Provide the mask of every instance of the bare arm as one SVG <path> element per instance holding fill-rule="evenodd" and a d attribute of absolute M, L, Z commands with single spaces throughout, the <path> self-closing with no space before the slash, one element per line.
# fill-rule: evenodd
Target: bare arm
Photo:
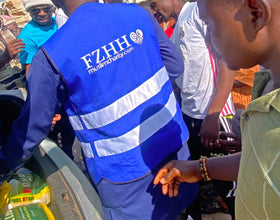
<path fill-rule="evenodd" d="M 219 116 L 227 100 L 232 88 L 234 80 L 235 72 L 227 68 L 226 64 L 220 60 L 220 64 L 218 77 L 216 89 L 211 103 L 208 110 L 207 114 L 201 126 L 200 137 L 201 135 L 201 142 L 205 145 L 203 146 L 208 147 L 210 142 L 211 143 L 215 143 L 219 136 L 220 127 Z"/>
<path fill-rule="evenodd" d="M 162 193 L 167 194 L 168 192 L 169 197 L 177 196 L 179 191 L 179 187 L 182 182 L 187 182 L 191 183 L 200 181 L 202 178 L 200 168 L 200 164 L 199 160 L 189 161 L 183 161 L 173 160 L 162 167 L 157 174 L 154 180 L 154 184 L 162 183 Z M 241 152 L 225 156 L 208 158 L 206 161 L 206 166 L 208 174 L 211 179 L 214 179 L 228 181 L 236 181 L 238 175 Z"/>
<path fill-rule="evenodd" d="M 206 164 L 208 173 L 210 177 L 210 178 L 219 180 L 228 181 L 236 181 L 238 175 L 241 152 L 225 156 L 208 158 Z"/>

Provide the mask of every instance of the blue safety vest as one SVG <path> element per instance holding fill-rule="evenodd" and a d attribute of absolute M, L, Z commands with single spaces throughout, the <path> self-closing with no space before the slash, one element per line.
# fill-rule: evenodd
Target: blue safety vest
<path fill-rule="evenodd" d="M 169 154 L 179 149 L 188 138 L 188 131 L 182 119 L 180 108 L 175 99 L 167 72 L 161 59 L 156 33 L 152 22 L 148 14 L 140 7 L 134 4 L 111 4 L 87 3 L 76 9 L 63 27 L 55 33 L 49 41 L 42 46 L 51 61 L 64 78 L 68 88 L 69 98 L 64 106 L 69 116 L 72 125 L 81 143 L 87 167 L 96 184 L 103 178 L 113 182 L 129 182 L 141 177 L 148 173 Z"/>

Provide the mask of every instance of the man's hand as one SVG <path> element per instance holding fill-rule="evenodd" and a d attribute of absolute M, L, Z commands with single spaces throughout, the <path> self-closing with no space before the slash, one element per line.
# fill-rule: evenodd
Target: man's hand
<path fill-rule="evenodd" d="M 23 43 L 22 39 L 15 39 L 11 41 L 6 43 L 7 45 L 7 51 L 11 59 L 14 59 L 17 55 L 19 52 L 23 51 L 23 48 L 25 48 L 25 43 Z"/>
<path fill-rule="evenodd" d="M 215 148 L 216 142 L 217 141 L 219 137 L 220 127 L 220 122 L 219 117 L 220 113 L 218 111 L 217 113 L 213 113 L 206 116 L 202 123 L 200 133 L 201 142 L 207 149 L 211 149 Z"/>
<path fill-rule="evenodd" d="M 216 146 L 219 148 L 221 148 L 227 152 L 233 154 L 231 153 L 235 153 L 241 151 L 241 142 L 240 138 L 235 135 L 235 134 L 227 132 L 221 131 L 220 134 L 220 138 L 217 142 Z"/>
<path fill-rule="evenodd" d="M 61 121 L 61 115 L 59 114 L 55 114 L 55 116 L 54 116 L 52 121 L 52 125 L 55 125 L 60 119 Z"/>
<path fill-rule="evenodd" d="M 179 187 L 182 182 L 186 182 L 191 183 L 197 182 L 202 179 L 200 170 L 200 166 L 199 161 L 184 161 L 172 160 L 161 168 L 157 174 L 154 180 L 154 184 L 156 185 L 159 183 L 163 184 L 162 185 L 162 191 L 163 195 L 168 193 L 169 197 L 173 197 L 178 195 L 179 191 Z"/>

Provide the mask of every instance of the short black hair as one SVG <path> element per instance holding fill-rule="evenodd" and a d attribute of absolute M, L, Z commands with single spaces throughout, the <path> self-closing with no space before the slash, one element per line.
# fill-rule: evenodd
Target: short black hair
<path fill-rule="evenodd" d="M 150 9 L 151 8 L 151 4 L 150 1 L 140 1 L 142 2 L 138 2 L 137 4 L 142 7 Z"/>

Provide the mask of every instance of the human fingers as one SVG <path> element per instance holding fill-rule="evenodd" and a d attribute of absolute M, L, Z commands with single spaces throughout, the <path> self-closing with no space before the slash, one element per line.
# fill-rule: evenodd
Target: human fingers
<path fill-rule="evenodd" d="M 27 45 L 22 41 L 24 40 L 19 39 L 15 39 L 9 42 L 7 42 L 7 45 L 14 45 L 12 46 L 21 45 Z"/>
<path fill-rule="evenodd" d="M 23 51 L 23 49 L 18 49 L 17 52 L 19 53 Z"/>
<path fill-rule="evenodd" d="M 169 188 L 169 184 L 165 184 L 163 185 L 162 186 L 162 192 L 165 196 L 168 192 Z"/>
<path fill-rule="evenodd" d="M 175 179 L 173 185 L 173 191 L 172 196 L 176 197 L 177 195 L 178 197 L 179 191 L 179 187 L 181 183 L 179 180 Z"/>
<path fill-rule="evenodd" d="M 202 142 L 202 143 L 206 149 L 214 149 L 216 146 L 216 141 L 211 139 L 205 138 L 204 137 L 204 142 Z"/>
<path fill-rule="evenodd" d="M 167 175 L 168 171 L 169 170 L 165 167 L 168 165 L 166 165 L 162 167 L 158 172 L 154 179 L 153 183 L 156 185 L 157 185 L 164 176 Z"/>
<path fill-rule="evenodd" d="M 15 49 L 25 48 L 25 44 L 26 45 L 23 41 L 22 43 L 22 40 L 17 39 L 13 41 L 12 41 L 8 43 L 7 42 L 7 47 L 10 48 L 14 49 L 17 50 Z"/>
<path fill-rule="evenodd" d="M 23 44 L 16 44 L 18 45 L 13 45 L 14 49 L 17 50 L 21 50 L 25 48 L 25 45 Z"/>
<path fill-rule="evenodd" d="M 217 145 L 218 147 L 223 146 L 232 146 L 241 145 L 238 143 L 240 143 L 239 141 L 234 139 L 230 140 L 219 139 L 217 142 Z"/>
<path fill-rule="evenodd" d="M 217 147 L 218 147 L 224 150 L 229 153 L 235 153 L 241 151 L 241 140 L 220 140 L 222 139 L 218 140 Z"/>
<path fill-rule="evenodd" d="M 23 40 L 21 39 L 14 39 L 9 42 L 9 43 L 13 44 L 18 43 L 23 43 Z"/>
<path fill-rule="evenodd" d="M 176 162 L 179 162 L 177 161 L 172 161 L 168 163 L 161 168 L 154 179 L 154 183 L 156 186 L 159 182 L 160 183 L 163 185 L 165 185 L 171 183 L 175 179 L 181 176 L 180 172 L 176 167 Z"/>
<path fill-rule="evenodd" d="M 209 149 L 214 149 L 216 146 L 216 141 L 214 140 L 208 140 L 208 145 L 207 145 Z"/>
<path fill-rule="evenodd" d="M 160 181 L 161 183 L 162 184 L 166 184 L 163 182 L 161 182 L 162 179 L 167 176 L 169 172 L 173 169 L 175 165 L 175 160 L 174 162 L 173 160 L 169 162 L 162 167 L 158 172 L 154 179 L 154 184 L 157 185 Z"/>
<path fill-rule="evenodd" d="M 200 132 L 200 137 L 201 143 L 206 147 L 204 148 L 211 149 L 215 148 L 215 142 L 218 138 L 218 135 L 211 134 L 208 132 L 203 132 L 205 133 Z"/>
<path fill-rule="evenodd" d="M 205 148 L 209 149 L 209 143 L 212 143 L 212 141 L 210 141 L 209 137 L 204 135 L 200 135 L 201 139 L 201 143 L 205 146 Z"/>
<path fill-rule="evenodd" d="M 201 143 L 205 146 L 205 139 L 203 135 L 202 137 L 199 133 Z"/>
<path fill-rule="evenodd" d="M 174 195 L 174 181 L 170 182 L 168 184 L 168 195 L 171 199 Z"/>
<path fill-rule="evenodd" d="M 167 194 L 168 192 L 168 195 L 170 198 L 178 196 L 179 192 L 179 187 L 181 183 L 182 182 L 176 179 L 172 180 L 174 181 L 167 183 L 169 184 L 164 185 L 165 187 L 164 193 Z M 166 191 L 167 190 L 169 191 Z"/>
<path fill-rule="evenodd" d="M 240 152 L 241 150 L 241 145 L 237 145 L 233 146 L 226 146 L 222 148 L 224 149 L 229 153 L 233 154 L 234 153 Z"/>
<path fill-rule="evenodd" d="M 234 133 L 230 132 L 220 131 L 219 133 L 219 137 L 222 138 L 236 138 L 236 135 Z"/>
<path fill-rule="evenodd" d="M 165 174 L 167 175 L 165 175 L 160 179 L 160 183 L 163 184 L 167 184 L 172 182 L 177 178 L 181 176 L 180 172 L 177 168 L 173 167 Z"/>
<path fill-rule="evenodd" d="M 175 179 L 173 181 L 166 183 L 168 184 L 163 184 L 162 187 L 162 192 L 165 196 L 167 193 L 170 198 L 177 196 L 178 196 L 179 192 L 179 187 L 181 182 Z"/>
<path fill-rule="evenodd" d="M 12 44 L 9 46 L 15 49 L 25 48 L 25 46 L 26 44 L 22 42 L 19 42 Z"/>
<path fill-rule="evenodd" d="M 11 41 L 12 42 L 7 43 L 7 50 L 9 54 L 11 59 L 15 58 L 18 53 L 22 51 L 25 46 L 25 44 L 21 41 L 23 40 L 15 39 Z"/>

